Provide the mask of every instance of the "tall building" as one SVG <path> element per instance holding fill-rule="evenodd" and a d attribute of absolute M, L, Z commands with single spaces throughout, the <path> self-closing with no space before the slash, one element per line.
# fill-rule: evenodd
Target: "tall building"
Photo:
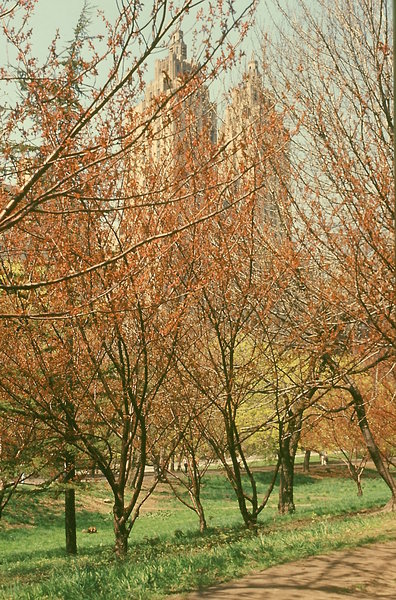
<path fill-rule="evenodd" d="M 280 227 L 281 221 L 280 195 L 284 189 L 288 178 L 288 136 L 280 116 L 275 109 L 274 100 L 264 87 L 257 60 L 252 56 L 240 83 L 232 89 L 230 102 L 225 111 L 223 125 L 220 131 L 220 138 L 225 146 L 232 162 L 236 179 L 240 181 L 241 186 L 246 179 L 252 189 L 256 187 L 257 203 L 257 224 L 262 223 L 270 224 L 277 229 Z"/>
<path fill-rule="evenodd" d="M 216 140 L 216 107 L 210 100 L 208 88 L 203 80 L 203 74 L 197 64 L 187 58 L 187 47 L 181 30 L 177 30 L 171 37 L 166 57 L 155 61 L 154 78 L 144 87 L 144 97 L 140 104 L 130 110 L 129 124 L 134 142 L 129 153 L 123 181 L 123 209 L 120 213 L 118 229 L 123 236 L 137 236 L 140 228 L 144 228 L 144 235 L 152 235 L 152 231 L 161 230 L 164 226 L 163 220 L 173 218 L 169 213 L 173 210 L 176 220 L 182 220 L 181 210 L 190 210 L 192 215 L 183 217 L 193 219 L 202 201 L 202 186 L 198 182 L 199 176 L 203 181 L 202 157 Z M 146 207 L 141 211 L 129 211 L 131 207 Z M 132 223 L 131 215 L 137 215 L 138 223 Z"/>
<path fill-rule="evenodd" d="M 177 188 L 178 184 L 195 178 L 194 174 L 201 168 L 203 158 L 209 155 L 208 144 L 217 142 L 217 120 L 215 104 L 210 101 L 209 90 L 202 79 L 196 64 L 187 58 L 187 48 L 182 31 L 178 30 L 171 37 L 167 56 L 156 61 L 153 80 L 146 85 L 142 102 L 136 107 L 137 123 L 141 122 L 142 132 L 139 149 L 134 146 L 134 154 L 131 158 L 127 187 L 134 190 L 139 201 L 143 203 L 146 194 L 153 206 L 158 190 Z M 257 225 L 270 225 L 279 230 L 281 222 L 280 197 L 288 177 L 288 136 L 271 96 L 264 88 L 257 60 L 252 56 L 240 83 L 231 90 L 230 99 L 219 134 L 224 150 L 217 163 L 222 182 L 230 182 L 224 195 L 224 203 L 231 202 L 236 193 L 243 196 L 243 185 L 248 190 L 255 189 Z M 165 201 L 163 192 L 160 201 Z"/>
<path fill-rule="evenodd" d="M 168 56 L 155 62 L 155 67 L 154 78 L 151 82 L 147 84 L 143 106 L 147 105 L 153 98 L 157 98 L 163 94 L 176 89 L 182 77 L 192 73 L 194 66 L 191 62 L 187 61 L 187 47 L 183 39 L 183 34 L 181 30 L 177 30 L 172 36 L 169 46 Z"/>
<path fill-rule="evenodd" d="M 216 139 L 216 112 L 214 104 L 210 102 L 209 91 L 205 85 L 199 83 L 199 74 L 195 79 L 194 74 L 197 69 L 197 65 L 187 59 L 187 47 L 181 30 L 177 30 L 172 36 L 169 44 L 167 57 L 155 61 L 154 79 L 147 84 L 143 100 L 138 107 L 138 112 L 148 117 L 154 116 L 149 133 L 146 137 L 146 158 L 162 163 L 172 154 L 175 160 L 175 147 L 179 147 L 179 155 L 182 154 L 183 141 L 187 142 L 192 136 L 205 133 L 213 143 Z"/>

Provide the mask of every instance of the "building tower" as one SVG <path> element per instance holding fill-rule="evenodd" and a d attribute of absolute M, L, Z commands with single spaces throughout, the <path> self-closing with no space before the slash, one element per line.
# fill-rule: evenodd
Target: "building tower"
<path fill-rule="evenodd" d="M 249 174 L 252 183 L 257 186 L 257 224 L 269 224 L 276 229 L 281 227 L 280 195 L 288 176 L 288 153 L 287 132 L 283 126 L 281 116 L 276 112 L 274 101 L 270 94 L 264 89 L 262 77 L 259 69 L 257 60 L 252 56 L 240 83 L 231 90 L 231 100 L 225 111 L 224 122 L 221 130 L 220 137 L 227 147 L 236 172 Z"/>
<path fill-rule="evenodd" d="M 150 130 L 150 139 L 146 138 L 146 150 L 147 158 L 163 163 L 164 157 L 169 157 L 176 144 L 180 145 L 193 128 L 197 134 L 206 130 L 212 143 L 216 141 L 216 112 L 214 104 L 210 102 L 209 91 L 206 86 L 194 83 L 194 73 L 198 72 L 197 65 L 187 59 L 187 47 L 183 37 L 183 33 L 180 29 L 173 33 L 168 48 L 168 56 L 155 62 L 154 79 L 147 84 L 143 101 L 138 107 L 139 112 L 149 116 L 157 111 Z"/>

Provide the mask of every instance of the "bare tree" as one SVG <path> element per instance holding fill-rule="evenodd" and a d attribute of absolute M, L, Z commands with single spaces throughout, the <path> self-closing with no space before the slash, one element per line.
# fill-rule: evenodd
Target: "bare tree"
<path fill-rule="evenodd" d="M 29 250 L 29 242 L 40 236 L 42 253 L 51 254 L 58 251 L 54 233 L 62 220 L 69 215 L 98 214 L 107 225 L 108 237 L 113 237 L 121 214 L 127 208 L 130 214 L 134 204 L 155 203 L 163 191 L 161 187 L 156 188 L 156 199 L 137 196 L 124 182 L 129 175 L 130 163 L 125 157 L 138 152 L 159 119 L 163 119 L 176 95 L 179 102 L 191 93 L 189 86 L 204 70 L 207 83 L 225 69 L 234 55 L 235 43 L 224 44 L 233 30 L 238 32 L 234 39 L 236 46 L 245 33 L 255 2 L 250 2 L 238 12 L 227 4 L 220 3 L 215 7 L 204 0 L 185 0 L 177 4 L 162 0 L 148 6 L 133 1 L 123 2 L 115 23 L 105 23 L 104 44 L 98 34 L 88 35 L 88 16 L 83 14 L 76 28 L 76 38 L 66 53 L 62 53 L 55 40 L 50 47 L 46 61 L 42 65 L 32 52 L 29 25 L 35 1 L 0 12 L 3 34 L 16 63 L 2 67 L 0 76 L 4 89 L 17 87 L 17 94 L 9 93 L 12 100 L 2 112 L 2 169 L 4 182 L 0 189 L 0 227 L 2 247 L 7 249 L 2 261 L 5 267 Z M 181 78 L 174 89 L 157 97 L 150 112 L 137 114 L 131 119 L 131 108 L 140 101 L 149 58 L 168 41 L 170 34 L 182 25 L 184 17 L 191 11 L 196 11 L 195 33 L 203 38 L 201 45 L 197 44 L 196 60 L 187 77 Z M 102 257 L 83 263 L 75 257 L 58 255 L 58 273 L 51 276 L 39 271 L 17 282 L 0 282 L 2 289 L 32 289 L 71 279 L 118 261 L 141 245 L 187 227 L 190 223 L 179 223 L 175 229 L 163 229 L 149 234 L 117 252 L 110 242 Z M 24 243 L 13 244 L 22 232 Z M 206 218 L 201 212 L 196 218 Z"/>
<path fill-rule="evenodd" d="M 390 1 L 384 0 L 350 0 L 344 2 L 321 0 L 311 3 L 300 0 L 289 13 L 282 4 L 277 4 L 287 26 L 279 32 L 282 51 L 267 52 L 268 74 L 272 70 L 274 87 L 287 108 L 290 121 L 298 128 L 291 147 L 292 176 L 289 184 L 290 214 L 294 235 L 306 252 L 305 272 L 314 271 L 319 277 L 304 277 L 304 284 L 311 297 L 310 312 L 323 315 L 321 324 L 317 323 L 309 344 L 316 351 L 320 348 L 329 379 L 344 386 L 350 395 L 361 431 L 371 457 L 392 492 L 391 505 L 395 504 L 395 485 L 371 428 L 366 399 L 359 388 L 358 373 L 376 366 L 380 360 L 394 361 L 395 335 L 395 313 L 394 294 L 391 283 L 394 279 L 393 240 L 393 193 L 392 38 Z"/>

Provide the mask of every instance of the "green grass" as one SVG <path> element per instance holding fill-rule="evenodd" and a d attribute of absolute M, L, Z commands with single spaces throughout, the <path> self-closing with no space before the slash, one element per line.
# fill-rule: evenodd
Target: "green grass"
<path fill-rule="evenodd" d="M 343 476 L 343 469 L 336 469 L 340 476 L 334 477 L 329 473 L 309 476 L 297 473 L 295 493 L 297 509 L 296 515 L 281 517 L 276 514 L 276 488 L 268 506 L 262 513 L 258 535 L 245 531 L 230 487 L 221 474 L 207 476 L 203 492 L 203 501 L 208 518 L 209 532 L 202 536 L 197 531 L 197 517 L 168 495 L 164 488 L 160 488 L 149 511 L 143 512 L 131 533 L 129 558 L 122 562 L 116 560 L 112 550 L 113 540 L 111 506 L 102 502 L 109 494 L 100 481 L 77 489 L 79 556 L 65 557 L 62 506 L 62 497 L 51 494 L 24 494 L 14 499 L 0 525 L 0 598 L 15 599 L 114 599 L 123 598 L 150 599 L 161 598 L 168 594 L 202 588 L 215 582 L 239 576 L 252 570 L 335 549 L 381 540 L 396 538 L 396 522 L 393 514 L 374 512 L 375 508 L 385 503 L 389 496 L 385 486 L 372 472 L 368 472 L 364 481 L 364 496 L 358 499 L 354 483 Z M 264 490 L 271 476 L 269 472 L 257 473 L 260 489 Z M 92 525 L 97 526 L 98 534 L 82 534 L 81 530 Z"/>

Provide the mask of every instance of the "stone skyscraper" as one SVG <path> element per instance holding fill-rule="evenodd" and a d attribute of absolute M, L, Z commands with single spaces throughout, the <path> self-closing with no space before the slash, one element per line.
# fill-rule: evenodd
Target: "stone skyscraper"
<path fill-rule="evenodd" d="M 187 139 L 188 135 L 192 130 L 196 136 L 205 131 L 212 143 L 216 140 L 216 113 L 214 105 L 210 102 L 208 89 L 205 85 L 197 83 L 199 79 L 199 72 L 196 78 L 194 73 L 198 72 L 197 65 L 187 59 L 187 47 L 184 41 L 182 31 L 178 30 L 172 35 L 169 45 L 168 56 L 155 62 L 154 79 L 148 83 L 145 89 L 144 99 L 138 108 L 140 113 L 150 115 L 158 109 L 158 113 L 153 120 L 150 130 L 150 139 L 147 135 L 146 153 L 151 160 L 162 162 L 172 154 L 175 160 L 174 147 L 183 144 L 183 139 Z M 159 108 L 163 102 L 165 108 Z"/>
<path fill-rule="evenodd" d="M 130 175 L 127 179 L 127 187 L 143 199 L 159 189 L 168 190 L 183 182 L 192 181 L 209 155 L 209 145 L 217 142 L 217 119 L 215 106 L 210 100 L 208 87 L 202 79 L 198 66 L 187 58 L 187 48 L 182 31 L 178 30 L 171 36 L 167 56 L 156 61 L 153 80 L 146 85 L 142 102 L 135 109 L 137 123 L 141 122 L 141 141 L 140 150 L 130 157 Z M 229 103 L 225 111 L 223 124 L 219 131 L 219 138 L 225 150 L 217 149 L 217 170 L 228 192 L 224 194 L 224 203 L 231 203 L 236 195 L 244 195 L 241 185 L 246 187 L 246 197 L 256 194 L 256 225 L 270 225 L 276 230 L 280 230 L 281 219 L 280 198 L 288 178 L 288 137 L 281 118 L 275 109 L 275 103 L 264 87 L 257 60 L 252 56 L 240 83 L 231 90 Z"/>
<path fill-rule="evenodd" d="M 276 111 L 274 100 L 264 87 L 257 60 L 252 57 L 243 76 L 241 83 L 232 89 L 230 102 L 225 111 L 224 122 L 220 132 L 220 138 L 227 147 L 235 171 L 241 173 L 241 181 L 249 176 L 249 183 L 252 189 L 257 185 L 257 222 L 270 224 L 278 230 L 281 221 L 280 194 L 288 177 L 288 137 L 280 116 Z"/>

